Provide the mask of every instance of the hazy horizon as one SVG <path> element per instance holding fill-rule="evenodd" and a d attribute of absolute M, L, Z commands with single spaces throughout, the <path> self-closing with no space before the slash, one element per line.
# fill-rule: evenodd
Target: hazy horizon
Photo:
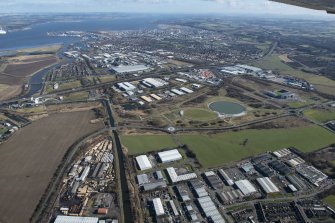
<path fill-rule="evenodd" d="M 269 0 L 99 0 L 55 0 L 51 1 L 43 0 L 14 0 L 10 1 L 6 0 L 0 0 L 0 13 L 3 14 L 28 13 L 96 13 L 100 12 L 133 13 L 183 14 L 215 14 L 242 15 L 246 14 L 250 15 L 301 16 L 331 18 L 335 16 L 328 15 L 322 11 L 311 10 L 283 4 L 267 1 Z"/>

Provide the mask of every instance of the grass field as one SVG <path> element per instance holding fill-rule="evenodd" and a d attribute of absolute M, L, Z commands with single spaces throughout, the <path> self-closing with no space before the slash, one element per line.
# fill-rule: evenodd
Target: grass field
<path fill-rule="evenodd" d="M 254 130 L 245 130 L 237 132 L 230 132 L 212 135 L 202 135 L 198 134 L 190 135 L 178 135 L 181 142 L 188 145 L 196 154 L 201 164 L 205 167 L 212 167 L 227 164 L 253 155 L 260 154 L 267 151 L 272 151 L 292 146 L 297 148 L 304 152 L 310 152 L 331 144 L 335 142 L 335 135 L 320 127 L 315 125 L 306 127 L 286 129 Z M 171 136 L 167 135 L 153 136 L 155 135 L 145 136 L 123 136 L 122 141 L 129 150 L 131 154 L 135 154 L 158 150 L 163 148 L 176 146 L 172 140 Z"/>
<path fill-rule="evenodd" d="M 280 72 L 282 74 L 287 74 L 300 78 L 304 79 L 312 84 L 316 87 L 316 89 L 322 92 L 330 94 L 335 94 L 335 81 L 331 80 L 330 79 L 323 76 L 320 76 L 306 73 L 302 71 L 293 68 L 282 62 L 279 56 L 277 55 L 274 55 L 263 58 L 263 60 L 255 62 L 253 65 L 257 66 L 261 68 Z"/>
<path fill-rule="evenodd" d="M 166 148 L 172 148 L 177 146 L 170 135 L 136 135 L 134 136 L 121 136 L 121 140 L 123 145 L 127 147 L 130 155 L 138 154 L 147 152 L 160 150 Z"/>
<path fill-rule="evenodd" d="M 62 113 L 49 116 L 34 122 L 30 125 L 21 129 L 16 133 L 6 142 L 0 145 L 0 155 L 1 159 L 0 166 L 0 186 L 1 190 L 0 197 L 0 222 L 28 222 L 33 212 L 51 179 L 56 169 L 69 147 L 77 140 L 82 137 L 103 127 L 103 123 L 90 124 L 90 120 L 95 118 L 94 112 L 89 111 L 84 112 Z M 18 214 L 17 210 L 20 210 Z"/>
<path fill-rule="evenodd" d="M 323 200 L 323 201 L 333 208 L 335 208 L 335 195 L 331 195 L 327 197 Z"/>
<path fill-rule="evenodd" d="M 333 111 L 319 110 L 315 109 L 311 109 L 306 111 L 303 114 L 309 118 L 319 122 L 321 122 L 323 123 L 328 121 L 335 120 L 335 112 Z"/>
<path fill-rule="evenodd" d="M 187 119 L 191 120 L 204 121 L 209 121 L 217 118 L 217 114 L 216 113 L 209 110 L 209 109 L 192 108 L 190 109 L 186 109 L 184 113 L 184 117 Z"/>
<path fill-rule="evenodd" d="M 66 101 L 71 101 L 86 100 L 89 98 L 89 92 L 75 92 L 77 93 L 73 93 L 65 96 L 64 99 Z"/>

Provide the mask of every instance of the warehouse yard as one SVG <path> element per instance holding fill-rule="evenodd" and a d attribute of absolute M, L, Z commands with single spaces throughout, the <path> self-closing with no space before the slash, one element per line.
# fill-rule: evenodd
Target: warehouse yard
<path fill-rule="evenodd" d="M 90 120 L 95 119 L 95 114 L 91 111 L 84 111 L 82 112 L 76 112 L 55 114 L 39 120 L 20 130 L 8 141 L 0 145 L 0 155 L 1 159 L 0 166 L 0 185 L 1 189 L 0 198 L 0 222 L 8 223 L 13 222 L 28 222 L 41 197 L 56 169 L 60 163 L 68 148 L 80 138 L 102 128 L 104 123 L 90 124 Z"/>

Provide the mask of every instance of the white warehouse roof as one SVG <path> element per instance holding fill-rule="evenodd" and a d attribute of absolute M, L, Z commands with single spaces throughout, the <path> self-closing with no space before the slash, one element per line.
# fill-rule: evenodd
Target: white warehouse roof
<path fill-rule="evenodd" d="M 192 179 L 197 178 L 197 175 L 195 173 L 191 173 L 180 175 L 178 175 L 174 167 L 170 167 L 166 169 L 170 178 L 172 182 L 172 183 L 181 182 L 179 181 L 184 181 Z"/>
<path fill-rule="evenodd" d="M 235 184 L 238 188 L 239 189 L 240 189 L 245 196 L 247 196 L 257 192 L 256 188 L 249 182 L 251 181 L 245 180 L 238 180 L 240 181 L 236 181 Z"/>
<path fill-rule="evenodd" d="M 272 193 L 276 193 L 280 192 L 280 191 L 276 185 L 267 177 L 263 178 L 258 178 L 257 181 L 262 188 L 267 194 Z"/>
<path fill-rule="evenodd" d="M 123 66 L 115 67 L 111 68 L 116 72 L 119 73 L 123 73 L 134 72 L 143 71 L 148 69 L 150 68 L 144 65 L 126 65 L 128 66 Z"/>
<path fill-rule="evenodd" d="M 165 214 L 163 206 L 160 198 L 155 198 L 154 200 L 153 198 L 154 211 L 155 209 L 156 216 L 160 216 Z"/>
<path fill-rule="evenodd" d="M 58 215 L 54 223 L 98 223 L 99 219 L 95 217 L 84 217 L 68 216 L 62 216 Z"/>
<path fill-rule="evenodd" d="M 147 156 L 145 155 L 139 155 L 141 156 L 137 156 L 136 159 L 138 165 L 141 171 L 142 170 L 147 170 L 152 168 L 152 166 Z"/>
<path fill-rule="evenodd" d="M 182 159 L 182 157 L 178 150 L 176 149 L 172 150 L 171 150 L 163 152 L 159 152 L 158 155 L 161 161 L 164 163 L 176 161 Z"/>

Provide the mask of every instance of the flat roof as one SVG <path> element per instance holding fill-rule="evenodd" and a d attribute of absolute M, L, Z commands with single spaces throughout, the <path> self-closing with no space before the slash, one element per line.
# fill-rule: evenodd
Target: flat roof
<path fill-rule="evenodd" d="M 160 159 L 163 163 L 175 161 L 182 159 L 182 156 L 177 149 L 172 149 L 174 150 L 163 151 L 165 152 L 159 152 L 158 155 Z"/>
<path fill-rule="evenodd" d="M 267 177 L 263 178 L 257 178 L 257 181 L 262 188 L 266 193 L 276 193 L 280 192 L 280 191 L 276 185 Z"/>
<path fill-rule="evenodd" d="M 141 156 L 137 156 L 136 159 L 138 165 L 140 169 L 140 170 L 144 170 L 151 169 L 152 167 L 152 166 L 147 156 L 145 155 L 139 155 Z"/>
<path fill-rule="evenodd" d="M 94 217 L 85 217 L 69 216 L 64 216 L 58 215 L 54 223 L 98 223 L 99 219 L 100 218 Z"/>
<path fill-rule="evenodd" d="M 123 73 L 134 72 L 141 71 L 149 69 L 150 68 L 144 65 L 126 65 L 128 66 L 124 66 L 114 67 L 111 69 L 118 73 Z"/>
<path fill-rule="evenodd" d="M 161 199 L 159 198 L 155 198 L 151 201 L 153 202 L 155 212 L 157 216 L 160 216 L 165 214 Z"/>
<path fill-rule="evenodd" d="M 246 196 L 257 192 L 256 188 L 253 186 L 249 180 L 238 180 L 240 181 L 236 181 L 235 184 L 241 191 L 245 196 L 246 194 Z"/>

